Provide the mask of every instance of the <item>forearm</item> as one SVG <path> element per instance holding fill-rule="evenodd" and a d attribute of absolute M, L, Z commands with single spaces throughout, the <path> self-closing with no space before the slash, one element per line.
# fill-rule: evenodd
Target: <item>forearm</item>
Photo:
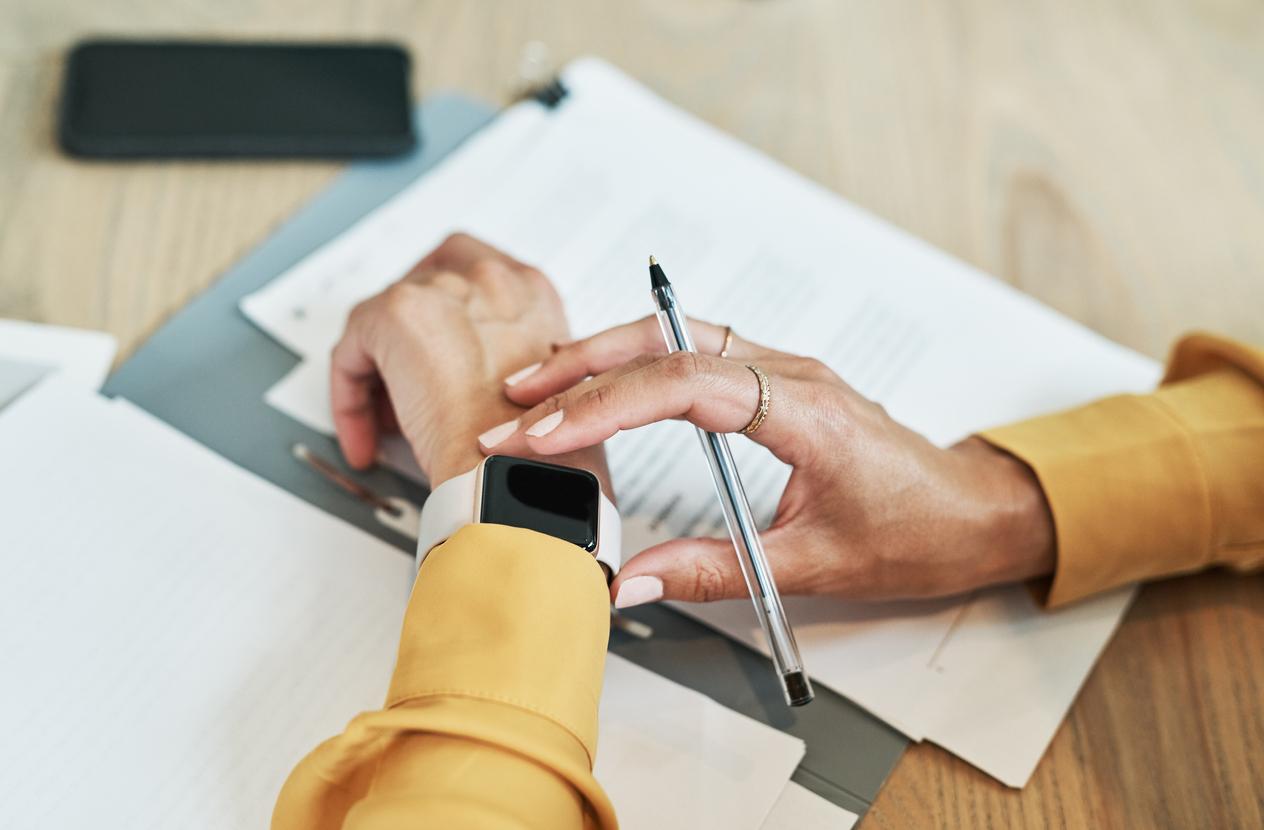
<path fill-rule="evenodd" d="M 374 771 L 371 790 L 348 811 L 341 830 L 396 830 L 401 827 L 418 826 L 453 828 L 575 828 L 583 827 L 585 804 L 579 792 L 549 767 L 506 748 L 467 737 L 421 732 L 405 732 L 391 742 Z M 559 745 L 570 738 L 564 734 L 552 736 L 543 731 L 537 738 Z"/>
<path fill-rule="evenodd" d="M 608 600 L 602 572 L 590 555 L 572 545 L 530 531 L 487 525 L 467 527 L 427 557 L 411 597 L 386 709 L 361 715 L 339 736 L 326 742 L 300 764 L 281 793 L 274 818 L 274 828 L 370 828 L 402 826 L 487 826 L 493 815 L 514 826 L 549 828 L 581 827 L 586 814 L 594 817 L 596 826 L 615 826 L 609 802 L 590 774 L 608 627 Z"/>

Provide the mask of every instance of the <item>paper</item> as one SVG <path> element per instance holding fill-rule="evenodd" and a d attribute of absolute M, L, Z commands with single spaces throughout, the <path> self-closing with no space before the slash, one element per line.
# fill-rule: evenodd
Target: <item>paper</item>
<path fill-rule="evenodd" d="M 12 361 L 0 357 L 0 409 L 32 387 L 41 379 L 49 373 L 49 369 L 45 366 Z"/>
<path fill-rule="evenodd" d="M 1089 331 L 1004 284 L 870 215 L 662 101 L 604 63 L 582 59 L 563 73 L 571 96 L 554 112 L 530 102 L 513 107 L 428 174 L 242 304 L 250 319 L 311 362 L 283 382 L 286 410 L 314 424 L 328 408 L 327 384 L 314 369 L 336 340 L 353 303 L 384 288 L 452 230 L 466 230 L 545 270 L 558 286 L 577 336 L 650 313 L 645 256 L 658 256 L 689 312 L 772 346 L 822 359 L 860 392 L 882 403 L 894 417 L 943 446 L 981 429 L 1118 393 L 1149 390 L 1159 378 L 1158 365 Z M 916 739 L 932 739 L 1011 786 L 1024 784 L 1131 597 L 1127 591 L 1055 615 L 1039 611 L 1017 586 L 965 599 L 866 606 L 826 600 L 792 601 L 789 608 L 810 674 Z M 723 534 L 723 523 L 706 466 L 690 426 L 670 422 L 615 436 L 607 448 L 624 517 L 639 517 L 650 536 Z M 789 471 L 755 444 L 736 440 L 733 451 L 758 518 L 770 520 Z M 755 644 L 753 611 L 741 604 L 687 610 L 729 635 Z M 1037 673 L 1028 662 L 1037 643 L 1048 659 Z M 1015 704 L 993 707 L 999 695 Z"/>
<path fill-rule="evenodd" d="M 23 827 L 99 826 L 104 818 L 121 827 L 266 827 L 281 783 L 297 760 L 362 710 L 380 707 L 389 681 L 412 563 L 407 556 L 236 467 L 127 404 L 112 405 L 55 378 L 44 382 L 0 414 L 0 504 L 6 505 L 0 540 L 5 578 L 0 581 L 0 654 L 5 654 L 5 683 L 0 686 L 0 734 L 5 735 L 0 788 L 8 822 Z"/>
<path fill-rule="evenodd" d="M 759 828 L 804 755 L 805 745 L 799 740 L 720 705 L 703 695 L 667 680 L 612 653 L 607 658 L 605 680 L 601 702 L 598 747 L 594 773 L 614 803 L 620 826 L 629 830 Z"/>
<path fill-rule="evenodd" d="M 14 399 L 49 372 L 60 372 L 73 381 L 93 390 L 100 389 L 116 353 L 116 341 L 108 333 L 40 324 L 16 320 L 0 319 L 0 408 Z"/>
<path fill-rule="evenodd" d="M 789 782 L 763 825 L 763 830 L 850 830 L 859 818 L 856 814 L 837 806 L 798 784 Z"/>
<path fill-rule="evenodd" d="M 966 604 L 931 665 L 939 679 L 923 700 L 926 739 L 948 748 L 982 770 L 998 770 L 997 777 L 1010 786 L 1022 787 L 1030 777 L 1101 651 L 1108 643 L 1135 594 L 1135 588 L 1123 588 L 1050 614 L 1036 607 L 1030 592 L 1021 587 L 983 591 Z M 1015 739 L 1029 734 L 1030 740 Z"/>
<path fill-rule="evenodd" d="M 5 519 L 0 524 L 0 645 L 6 681 L 0 685 L 0 802 L 14 827 L 266 827 L 280 786 L 297 760 L 363 710 L 380 708 L 393 667 L 412 571 L 412 558 L 231 464 L 125 401 L 108 402 L 60 378 L 50 378 L 0 413 L 0 497 Z M 599 774 L 628 828 L 759 827 L 804 751 L 802 742 L 723 708 L 712 700 L 610 656 L 600 725 Z M 642 822 L 648 803 L 679 805 L 691 819 L 711 800 L 727 823 Z"/>
<path fill-rule="evenodd" d="M 787 598 L 785 602 L 805 664 L 815 681 L 841 692 L 912 739 L 933 741 L 1013 788 L 1025 786 L 1102 649 L 1110 639 L 1135 592 L 1129 587 L 1053 613 L 1040 610 L 1022 586 L 987 590 L 965 600 L 872 604 L 845 603 L 826 599 Z M 673 606 L 761 652 L 767 652 L 748 600 L 701 605 L 677 603 Z"/>

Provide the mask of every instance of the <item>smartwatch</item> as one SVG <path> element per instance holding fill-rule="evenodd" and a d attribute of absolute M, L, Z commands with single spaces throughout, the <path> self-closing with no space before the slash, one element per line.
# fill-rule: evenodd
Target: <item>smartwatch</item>
<path fill-rule="evenodd" d="M 504 455 L 490 455 L 469 472 L 446 481 L 434 488 L 422 507 L 416 561 L 418 569 L 430 551 L 468 524 L 489 523 L 531 529 L 569 542 L 589 552 L 614 575 L 621 564 L 621 522 L 617 509 L 601 489 L 597 477 L 585 470 Z"/>

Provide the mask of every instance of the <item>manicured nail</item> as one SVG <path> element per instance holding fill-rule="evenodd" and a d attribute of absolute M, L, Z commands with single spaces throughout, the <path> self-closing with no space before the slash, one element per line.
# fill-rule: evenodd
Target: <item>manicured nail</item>
<path fill-rule="evenodd" d="M 519 423 L 519 419 L 515 418 L 490 429 L 479 436 L 478 440 L 481 445 L 486 448 L 492 448 L 501 443 L 511 435 L 518 430 Z"/>
<path fill-rule="evenodd" d="M 653 576 L 637 576 L 628 579 L 622 583 L 615 599 L 615 607 L 621 609 L 657 601 L 663 597 L 663 584 L 660 578 Z"/>
<path fill-rule="evenodd" d="M 551 432 L 562 422 L 564 415 L 564 410 L 559 410 L 535 422 L 536 423 L 526 430 L 526 435 L 533 437 L 541 437 Z"/>
<path fill-rule="evenodd" d="M 538 362 L 518 371 L 505 378 L 504 383 L 507 386 L 513 386 L 533 374 L 541 367 L 542 363 Z"/>

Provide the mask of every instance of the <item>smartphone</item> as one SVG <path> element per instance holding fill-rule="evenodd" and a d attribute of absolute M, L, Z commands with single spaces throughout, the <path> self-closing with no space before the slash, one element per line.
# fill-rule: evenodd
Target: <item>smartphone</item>
<path fill-rule="evenodd" d="M 405 50 L 392 44 L 333 44 L 94 40 L 78 43 L 69 56 L 64 79 L 59 128 L 60 143 L 69 154 L 92 157 L 123 158 L 224 157 L 317 157 L 336 158 L 395 155 L 408 151 L 418 144 L 411 113 L 409 56 Z"/>

